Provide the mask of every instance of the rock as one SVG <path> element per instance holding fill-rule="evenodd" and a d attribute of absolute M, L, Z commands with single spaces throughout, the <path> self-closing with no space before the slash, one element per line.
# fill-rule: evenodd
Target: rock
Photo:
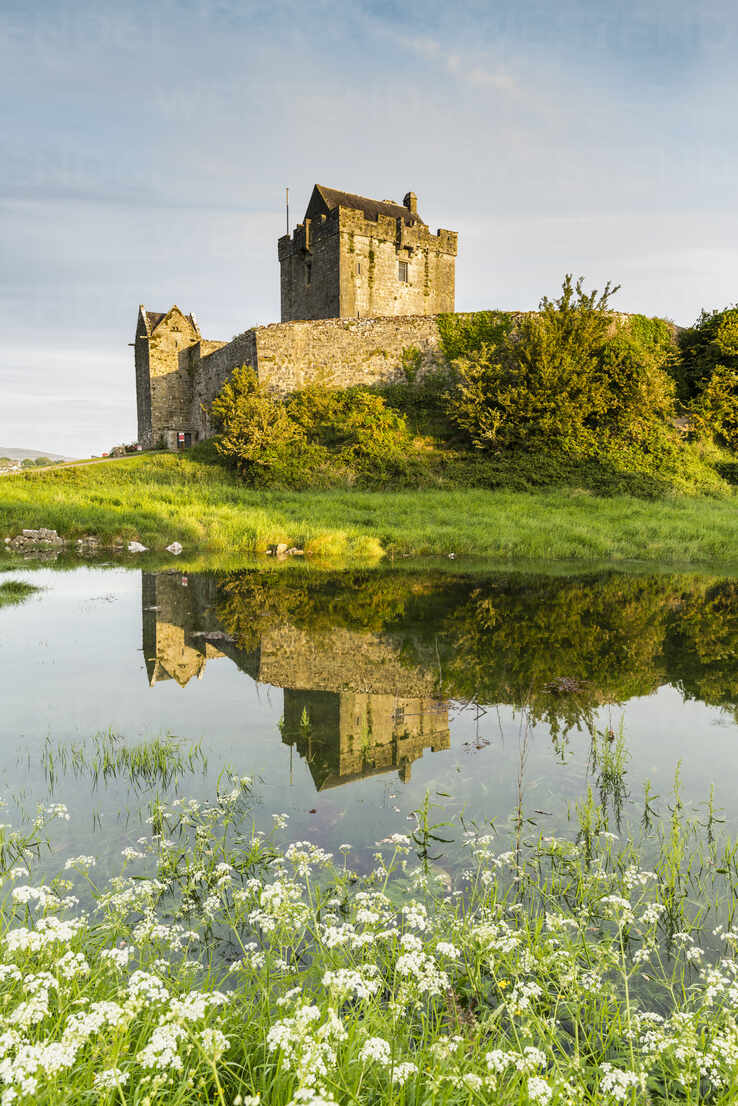
<path fill-rule="evenodd" d="M 183 550 L 183 546 L 179 542 L 175 541 L 166 547 L 166 550 L 174 555 L 180 555 Z"/>
<path fill-rule="evenodd" d="M 292 547 L 287 551 L 287 555 L 294 556 L 299 556 L 304 555 L 304 550 L 296 547 Z"/>
<path fill-rule="evenodd" d="M 193 638 L 204 638 L 211 642 L 214 641 L 222 641 L 230 643 L 233 643 L 234 639 L 223 631 L 217 630 L 211 631 L 196 631 L 188 635 Z"/>
<path fill-rule="evenodd" d="M 76 552 L 80 555 L 93 555 L 98 552 L 100 543 L 98 537 L 91 535 L 86 535 L 76 540 Z"/>
<path fill-rule="evenodd" d="M 16 545 L 40 544 L 49 544 L 60 545 L 64 544 L 64 539 L 60 538 L 56 530 L 45 528 L 41 528 L 37 530 L 31 529 L 24 529 L 20 535 L 13 540 Z"/>
<path fill-rule="evenodd" d="M 137 541 L 130 541 L 127 546 L 128 552 L 135 553 L 141 553 L 147 551 L 147 547 Z"/>
<path fill-rule="evenodd" d="M 279 543 L 273 547 L 274 551 L 277 556 L 282 556 L 286 555 L 288 551 L 288 547 L 286 543 Z"/>

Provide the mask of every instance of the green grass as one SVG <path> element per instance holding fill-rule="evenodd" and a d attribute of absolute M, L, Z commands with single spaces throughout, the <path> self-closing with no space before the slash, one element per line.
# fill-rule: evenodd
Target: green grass
<path fill-rule="evenodd" d="M 253 490 L 241 486 L 222 466 L 175 455 L 153 454 L 93 466 L 16 476 L 0 481 L 0 537 L 16 535 L 24 527 L 48 526 L 70 540 L 91 533 L 108 545 L 137 539 L 155 551 L 178 539 L 187 550 L 247 555 L 282 541 L 326 557 L 367 560 L 389 553 L 400 555 L 459 555 L 511 560 L 646 560 L 674 564 L 735 562 L 738 558 L 738 506 L 735 497 L 672 497 L 648 500 L 627 496 L 600 497 L 579 488 L 557 488 L 526 492 L 498 489 L 374 491 L 344 490 L 297 492 Z"/>
<path fill-rule="evenodd" d="M 11 580 L 0 583 L 0 607 L 20 604 L 24 601 L 32 594 L 38 591 L 38 588 L 22 581 Z"/>

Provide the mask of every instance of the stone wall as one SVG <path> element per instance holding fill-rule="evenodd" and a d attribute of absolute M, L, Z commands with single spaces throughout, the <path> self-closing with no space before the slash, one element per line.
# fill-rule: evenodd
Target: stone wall
<path fill-rule="evenodd" d="M 149 449 L 154 446 L 151 416 L 151 393 L 149 351 L 149 338 L 144 318 L 140 312 L 135 336 L 134 349 L 137 413 L 137 439 L 142 448 Z"/>
<path fill-rule="evenodd" d="M 338 224 L 335 220 L 325 220 L 311 240 L 309 220 L 307 230 L 303 227 L 297 227 L 292 241 L 286 235 L 279 243 L 281 312 L 281 320 L 337 318 L 341 313 L 340 300 L 340 269 Z M 306 240 L 310 249 L 305 248 Z"/>
<path fill-rule="evenodd" d="M 402 376 L 403 355 L 409 348 L 420 352 L 420 372 L 437 367 L 442 361 L 437 318 L 425 316 L 414 316 L 365 319 L 337 319 L 279 324 L 258 328 L 255 332 L 256 367 L 260 380 L 281 394 L 298 390 L 320 376 L 335 386 L 340 387 L 394 380 Z"/>
<path fill-rule="evenodd" d="M 261 381 L 283 396 L 321 378 L 335 387 L 375 384 L 403 378 L 403 359 L 408 350 L 419 351 L 418 369 L 421 374 L 443 364 L 438 321 L 436 317 L 414 316 L 365 319 L 331 319 L 275 324 L 246 331 L 227 344 L 218 345 L 214 352 L 202 356 L 200 352 L 205 343 L 199 343 L 188 350 L 192 405 L 189 423 L 198 438 L 209 437 L 213 432 L 210 415 L 212 401 L 235 369 L 245 364 L 255 369 Z"/>

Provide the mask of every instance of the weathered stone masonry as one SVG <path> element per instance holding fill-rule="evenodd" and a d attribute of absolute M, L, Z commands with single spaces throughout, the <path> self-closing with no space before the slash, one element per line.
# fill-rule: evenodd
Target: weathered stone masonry
<path fill-rule="evenodd" d="M 136 333 L 135 354 L 139 443 L 145 448 L 182 448 L 211 435 L 210 405 L 235 368 L 245 364 L 254 367 L 261 381 L 281 395 L 290 393 L 319 378 L 339 388 L 401 379 L 409 351 L 420 374 L 442 363 L 437 315 L 453 311 L 456 233 L 442 230 L 433 235 L 418 215 L 414 193 L 407 194 L 404 205 L 376 201 L 315 186 L 303 223 L 279 241 L 283 322 L 247 330 L 228 343 L 203 339 L 194 316 L 185 314 L 175 305 L 166 313 L 151 312 L 140 306 Z"/>

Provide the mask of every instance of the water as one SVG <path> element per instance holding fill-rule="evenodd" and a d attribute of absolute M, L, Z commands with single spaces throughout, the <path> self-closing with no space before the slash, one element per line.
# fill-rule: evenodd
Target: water
<path fill-rule="evenodd" d="M 258 826 L 268 826 L 275 811 L 289 814 L 289 837 L 311 839 L 335 852 L 343 841 L 369 853 L 378 839 L 410 828 L 427 792 L 439 806 L 438 820 L 456 814 L 503 828 L 524 820 L 525 833 L 573 831 L 570 818 L 590 789 L 607 804 L 612 828 L 634 826 L 641 818 L 646 780 L 664 812 L 679 764 L 684 798 L 695 809 L 706 802 L 712 790 L 730 833 L 738 829 L 734 779 L 738 763 L 738 582 L 724 577 L 681 574 L 451 574 L 434 569 L 332 572 L 281 567 L 225 574 L 145 573 L 118 568 L 32 569 L 11 573 L 44 589 L 22 605 L 0 609 L 0 792 L 9 803 L 9 822 L 31 817 L 39 801 L 65 802 L 72 816 L 54 830 L 54 845 L 63 855 L 92 852 L 115 867 L 121 848 L 152 832 L 145 821 L 155 795 L 210 797 L 226 770 L 255 777 L 251 814 Z M 123 771 L 96 780 L 89 767 L 97 747 L 93 736 L 110 731 L 128 746 L 170 734 L 179 740 L 183 764 L 173 780 L 142 781 Z M 603 783 L 603 757 L 616 765 L 617 787 Z"/>

